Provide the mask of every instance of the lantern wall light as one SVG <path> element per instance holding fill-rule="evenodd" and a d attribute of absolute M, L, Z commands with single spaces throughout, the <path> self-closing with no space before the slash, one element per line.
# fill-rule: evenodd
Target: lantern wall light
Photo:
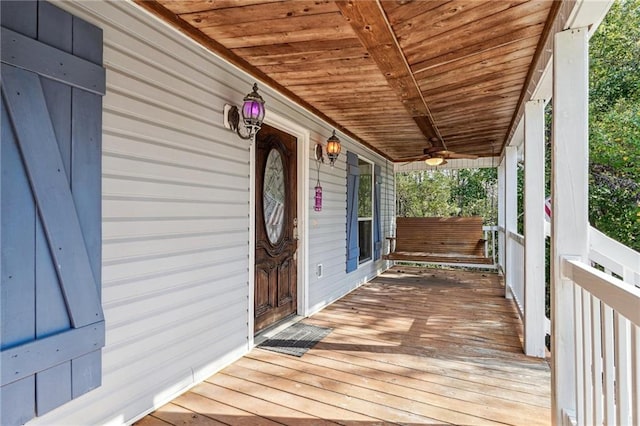
<path fill-rule="evenodd" d="M 238 106 L 226 104 L 224 107 L 224 126 L 229 129 L 236 132 L 240 138 L 247 140 L 253 139 L 262 126 L 265 114 L 264 99 L 258 93 L 258 86 L 254 83 L 252 92 L 246 95 L 243 100 L 242 111 L 242 127 L 240 124 L 240 114 Z"/>
<path fill-rule="evenodd" d="M 336 134 L 334 129 L 332 136 L 328 138 L 326 147 L 327 157 L 329 158 L 331 167 L 333 167 L 335 162 L 340 154 L 341 148 L 340 141 Z"/>

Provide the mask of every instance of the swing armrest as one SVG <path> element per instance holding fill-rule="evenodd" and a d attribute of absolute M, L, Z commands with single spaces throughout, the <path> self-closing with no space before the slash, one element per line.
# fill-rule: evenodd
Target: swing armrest
<path fill-rule="evenodd" d="M 387 240 L 389 240 L 389 254 L 394 253 L 396 248 L 396 237 L 386 237 Z"/>

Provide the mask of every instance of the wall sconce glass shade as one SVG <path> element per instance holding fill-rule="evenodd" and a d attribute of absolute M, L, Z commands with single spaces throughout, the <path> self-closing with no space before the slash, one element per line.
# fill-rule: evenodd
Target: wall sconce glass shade
<path fill-rule="evenodd" d="M 254 82 L 253 91 L 243 98 L 243 104 L 242 111 L 243 121 L 246 126 L 253 126 L 259 128 L 261 127 L 265 113 L 264 100 L 258 93 L 258 87 Z"/>
<path fill-rule="evenodd" d="M 242 121 L 244 125 L 244 130 L 241 130 L 240 121 L 240 112 L 237 106 L 233 105 L 225 105 L 224 112 L 225 126 L 230 129 L 236 132 L 241 139 L 253 139 L 262 126 L 265 114 L 264 99 L 258 93 L 257 83 L 253 85 L 253 91 L 244 97 L 241 113 L 242 113 Z"/>
<path fill-rule="evenodd" d="M 430 166 L 436 166 L 441 165 L 445 162 L 444 158 L 440 157 L 430 157 L 425 160 L 425 163 Z"/>
<path fill-rule="evenodd" d="M 333 166 L 338 157 L 341 150 L 341 146 L 339 138 L 336 135 L 334 130 L 332 135 L 327 141 L 326 149 L 327 155 L 330 161 L 331 166 Z"/>

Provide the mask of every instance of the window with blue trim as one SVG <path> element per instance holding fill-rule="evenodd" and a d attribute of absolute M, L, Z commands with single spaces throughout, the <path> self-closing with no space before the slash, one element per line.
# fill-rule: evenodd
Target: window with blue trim
<path fill-rule="evenodd" d="M 378 260 L 381 256 L 381 229 L 380 206 L 381 190 L 380 167 L 367 160 L 358 158 L 356 154 L 347 151 L 347 187 L 346 272 L 357 270 L 358 266 L 372 260 Z"/>
<path fill-rule="evenodd" d="M 364 263 L 372 259 L 373 255 L 372 244 L 373 246 L 373 234 L 372 230 L 373 226 L 373 165 L 369 162 L 359 158 L 358 163 L 360 177 L 358 191 L 358 235 L 359 251 L 358 264 Z"/>

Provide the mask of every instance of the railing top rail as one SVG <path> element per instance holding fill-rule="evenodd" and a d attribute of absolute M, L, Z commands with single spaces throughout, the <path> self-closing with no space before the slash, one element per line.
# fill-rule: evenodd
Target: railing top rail
<path fill-rule="evenodd" d="M 525 237 L 522 235 L 516 232 L 511 231 L 507 231 L 507 236 L 512 239 L 519 243 L 519 244 L 524 246 L 525 244 Z"/>
<path fill-rule="evenodd" d="M 611 238 L 594 228 L 590 226 L 590 258 L 620 276 L 624 273 L 623 269 L 626 268 L 638 274 L 640 273 L 640 253 Z M 601 264 L 606 261 L 610 264 Z"/>
<path fill-rule="evenodd" d="M 568 278 L 581 287 L 588 291 L 607 305 L 632 322 L 637 326 L 640 326 L 640 288 L 635 287 L 586 264 L 580 260 L 564 257 L 562 264 L 563 275 Z"/>

